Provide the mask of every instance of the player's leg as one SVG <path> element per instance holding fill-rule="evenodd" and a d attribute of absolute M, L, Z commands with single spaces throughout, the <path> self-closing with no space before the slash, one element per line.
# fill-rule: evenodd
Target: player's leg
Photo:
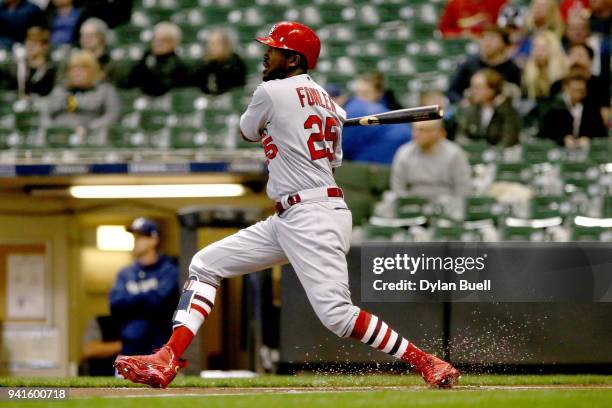
<path fill-rule="evenodd" d="M 275 235 L 272 230 L 269 218 L 220 241 L 214 243 L 204 248 L 193 256 L 189 269 L 190 275 L 180 299 L 179 304 L 173 318 L 173 335 L 167 344 L 172 348 L 176 355 L 181 356 L 213 308 L 217 289 L 222 279 L 229 278 L 258 271 L 279 264 L 286 263 L 287 259 L 277 242 Z"/>
<path fill-rule="evenodd" d="M 217 289 L 222 279 L 241 275 L 264 269 L 273 265 L 286 263 L 287 259 L 277 242 L 271 227 L 269 218 L 200 250 L 192 259 L 189 270 L 190 276 L 185 286 L 173 318 L 173 333 L 167 344 L 154 354 L 146 356 L 119 356 L 115 363 L 119 373 L 131 381 L 150 385 L 154 387 L 166 387 L 176 375 L 179 368 L 186 365 L 179 359 L 213 308 Z"/>
<path fill-rule="evenodd" d="M 334 201 L 328 202 L 305 205 L 295 211 L 288 211 L 284 217 L 275 221 L 279 241 L 303 286 L 316 314 L 326 327 L 340 337 L 350 337 L 413 365 L 429 384 L 440 386 L 452 386 L 456 381 L 459 373 L 449 364 L 422 351 L 400 335 L 381 319 L 352 304 L 348 283 L 348 273 L 345 255 L 348 251 L 352 219 L 349 211 L 342 209 L 345 203 Z"/>

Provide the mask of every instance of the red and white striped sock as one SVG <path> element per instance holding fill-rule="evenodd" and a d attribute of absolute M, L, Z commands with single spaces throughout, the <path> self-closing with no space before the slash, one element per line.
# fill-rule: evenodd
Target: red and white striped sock
<path fill-rule="evenodd" d="M 378 317 L 361 309 L 350 336 L 351 337 L 371 346 L 372 347 L 397 358 L 405 361 L 419 368 L 424 360 L 426 354 L 400 335 Z"/>
<path fill-rule="evenodd" d="M 217 288 L 213 285 L 195 280 L 189 280 L 186 285 L 179 301 L 179 304 L 173 318 L 173 328 L 180 326 L 185 326 L 195 335 L 212 310 L 216 294 Z"/>

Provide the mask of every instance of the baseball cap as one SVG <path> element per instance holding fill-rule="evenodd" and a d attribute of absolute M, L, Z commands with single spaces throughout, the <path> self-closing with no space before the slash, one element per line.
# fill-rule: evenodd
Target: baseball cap
<path fill-rule="evenodd" d="M 127 231 L 132 233 L 137 234 L 148 236 L 160 236 L 160 231 L 159 227 L 155 222 L 150 219 L 142 217 L 139 217 L 134 220 L 130 226 L 126 228 Z"/>

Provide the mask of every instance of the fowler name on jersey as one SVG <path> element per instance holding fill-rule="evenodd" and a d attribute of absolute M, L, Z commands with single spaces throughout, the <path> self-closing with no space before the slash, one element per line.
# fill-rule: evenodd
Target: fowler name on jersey
<path fill-rule="evenodd" d="M 346 119 L 346 112 L 332 100 L 322 87 L 315 82 L 307 73 L 284 78 L 262 82 L 255 91 L 250 104 L 240 120 L 240 127 L 243 137 L 254 142 L 261 141 L 267 160 L 269 178 L 267 188 L 268 197 L 278 201 L 282 196 L 294 194 L 299 191 L 321 187 L 332 187 L 336 185 L 332 172 L 333 168 L 341 165 L 342 159 L 342 125 Z"/>

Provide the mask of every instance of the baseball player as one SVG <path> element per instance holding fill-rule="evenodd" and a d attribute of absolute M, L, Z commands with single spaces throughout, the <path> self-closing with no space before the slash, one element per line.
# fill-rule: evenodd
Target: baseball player
<path fill-rule="evenodd" d="M 276 214 L 237 233 L 202 249 L 193 258 L 189 268 L 190 275 L 173 318 L 173 334 L 167 343 L 155 354 L 142 356 L 119 356 L 115 363 L 118 373 L 131 381 L 157 387 L 166 387 L 186 363 L 179 359 L 211 311 L 221 280 L 254 272 L 279 264 L 291 263 L 317 316 L 327 328 L 340 337 L 351 337 L 411 364 L 430 386 L 449 387 L 457 382 L 460 373 L 449 364 L 421 350 L 397 333 L 381 319 L 352 304 L 349 291 L 346 255 L 348 251 L 352 225 L 352 216 L 343 199 L 343 191 L 334 183 L 333 168 L 340 166 L 342 158 L 341 141 L 342 125 L 347 115 L 308 74 L 308 70 L 315 68 L 320 50 L 320 40 L 312 29 L 295 22 L 281 22 L 274 26 L 267 37 L 260 37 L 256 40 L 267 46 L 263 61 L 263 81 L 255 90 L 252 100 L 240 121 L 241 135 L 245 140 L 262 143 L 269 168 L 268 196 L 276 202 Z"/>

